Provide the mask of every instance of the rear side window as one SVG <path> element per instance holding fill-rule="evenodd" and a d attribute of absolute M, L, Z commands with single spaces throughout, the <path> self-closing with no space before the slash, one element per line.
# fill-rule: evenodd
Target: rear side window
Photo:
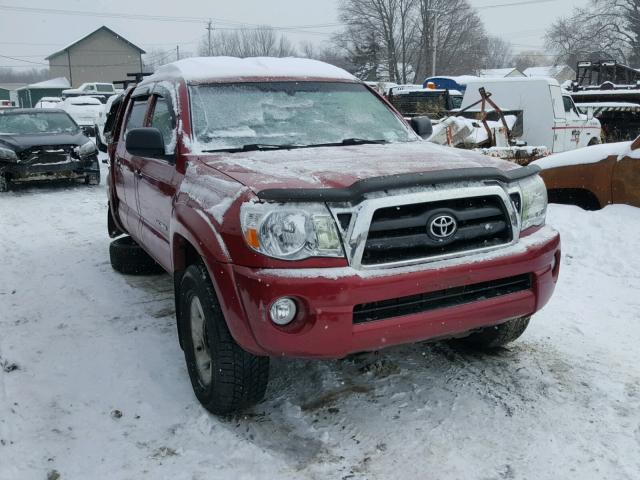
<path fill-rule="evenodd" d="M 147 98 L 135 99 L 131 108 L 125 129 L 125 134 L 129 132 L 132 129 L 136 128 L 140 128 L 144 126 L 145 115 L 147 108 Z"/>
<path fill-rule="evenodd" d="M 173 116 L 169 104 L 166 99 L 160 96 L 157 96 L 151 122 L 151 127 L 158 129 L 162 134 L 165 145 L 165 153 L 170 154 L 174 153 L 176 140 L 174 116 Z"/>

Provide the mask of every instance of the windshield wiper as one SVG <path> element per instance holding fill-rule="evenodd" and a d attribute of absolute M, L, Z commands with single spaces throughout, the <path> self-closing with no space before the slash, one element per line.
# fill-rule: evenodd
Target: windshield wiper
<path fill-rule="evenodd" d="M 324 147 L 333 146 L 348 146 L 370 144 L 385 144 L 390 142 L 383 140 L 368 139 L 356 138 L 348 138 L 339 142 L 335 142 L 319 144 L 311 144 L 307 145 L 303 144 L 264 144 L 260 143 L 252 144 L 247 144 L 241 147 L 235 147 L 218 149 L 202 150 L 203 153 L 227 152 L 232 153 L 253 151 L 284 150 L 304 148 Z"/>
<path fill-rule="evenodd" d="M 246 144 L 241 147 L 237 147 L 217 149 L 207 150 L 202 151 L 206 153 L 225 152 L 233 153 L 238 152 L 259 151 L 288 149 L 301 148 L 305 147 L 305 145 L 289 144 L 263 144 L 258 143 L 254 144 Z"/>
<path fill-rule="evenodd" d="M 338 146 L 349 146 L 371 144 L 383 144 L 390 143 L 386 140 L 382 140 L 357 138 L 348 138 L 338 142 L 334 142 L 321 144 L 309 145 L 315 147 Z"/>

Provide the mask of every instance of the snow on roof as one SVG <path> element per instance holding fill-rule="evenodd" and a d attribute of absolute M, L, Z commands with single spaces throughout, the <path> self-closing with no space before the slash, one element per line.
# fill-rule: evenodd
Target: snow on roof
<path fill-rule="evenodd" d="M 601 96 L 599 95 L 612 96 L 637 95 L 640 94 L 640 89 L 618 89 L 614 90 L 580 90 L 575 92 L 571 92 L 572 95 L 583 96 Z"/>
<path fill-rule="evenodd" d="M 65 100 L 66 103 L 74 105 L 103 105 L 97 98 L 88 96 L 78 96 L 76 97 L 70 97 Z"/>
<path fill-rule="evenodd" d="M 61 88 L 61 89 L 70 87 L 69 81 L 64 77 L 57 77 L 57 78 L 35 83 L 25 86 L 20 89 L 36 89 Z"/>
<path fill-rule="evenodd" d="M 523 76 L 522 72 L 521 72 L 515 68 L 502 68 L 498 69 L 488 69 L 480 70 L 479 75 L 481 77 L 506 77 L 515 73 L 517 77 L 518 76 Z"/>
<path fill-rule="evenodd" d="M 542 83 L 550 85 L 559 86 L 558 81 L 553 78 L 549 77 L 516 77 L 494 78 L 486 77 L 488 78 L 479 78 L 476 80 L 469 82 L 468 87 L 470 85 L 497 84 L 517 83 L 534 84 L 538 84 Z"/>
<path fill-rule="evenodd" d="M 27 85 L 26 83 L 1 83 L 0 85 L 0 89 L 9 91 L 16 90 Z"/>
<path fill-rule="evenodd" d="M 554 77 L 560 74 L 565 69 L 570 67 L 563 65 L 558 65 L 556 66 L 551 66 L 531 67 L 524 70 L 524 74 L 529 77 Z"/>
<path fill-rule="evenodd" d="M 181 60 L 159 67 L 153 75 L 145 79 L 142 84 L 166 76 L 183 78 L 186 82 L 195 82 L 216 79 L 257 77 L 274 78 L 283 78 L 290 77 L 356 80 L 354 76 L 342 69 L 326 63 L 315 60 L 298 58 L 283 58 L 261 57 L 247 58 L 225 57 L 194 57 Z"/>
<path fill-rule="evenodd" d="M 619 157 L 628 155 L 631 149 L 632 142 L 622 142 L 616 143 L 602 144 L 569 151 L 552 155 L 533 162 L 531 162 L 544 170 L 554 168 L 570 166 L 596 163 L 613 155 Z"/>
<path fill-rule="evenodd" d="M 425 80 L 425 82 L 432 81 L 436 81 L 442 79 L 450 80 L 459 84 L 464 85 L 472 81 L 480 79 L 478 76 L 470 75 L 461 75 L 459 76 L 440 76 L 430 77 Z"/>
<path fill-rule="evenodd" d="M 582 108 L 587 108 L 592 107 L 597 109 L 608 108 L 627 108 L 640 109 L 640 104 L 636 103 L 628 102 L 576 102 L 576 106 Z"/>

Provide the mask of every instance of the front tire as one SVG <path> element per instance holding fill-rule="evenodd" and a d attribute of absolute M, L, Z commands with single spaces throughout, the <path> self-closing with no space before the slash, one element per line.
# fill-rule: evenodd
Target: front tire
<path fill-rule="evenodd" d="M 203 264 L 195 264 L 187 268 L 180 282 L 178 294 L 178 321 L 188 370 L 194 393 L 202 405 L 213 414 L 226 415 L 238 412 L 259 402 L 264 397 L 268 381 L 269 365 L 269 358 L 256 356 L 243 350 L 235 341 L 229 331 L 222 311 L 214 291 L 207 271 Z"/>
<path fill-rule="evenodd" d="M 9 188 L 9 183 L 5 175 L 4 174 L 0 174 L 0 193 L 5 192 L 7 192 Z"/>
<path fill-rule="evenodd" d="M 456 342 L 475 349 L 492 349 L 503 346 L 516 340 L 524 333 L 529 324 L 531 317 L 527 316 L 514 319 L 499 325 L 484 328 L 466 337 L 455 340 Z"/>

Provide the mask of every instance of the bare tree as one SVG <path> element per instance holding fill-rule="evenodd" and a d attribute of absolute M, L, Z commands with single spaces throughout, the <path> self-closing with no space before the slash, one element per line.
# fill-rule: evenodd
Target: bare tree
<path fill-rule="evenodd" d="M 481 66 L 487 51 L 485 31 L 481 20 L 467 0 L 341 0 L 339 7 L 341 19 L 347 27 L 336 39 L 336 44 L 347 52 L 358 72 L 364 71 L 369 75 L 385 76 L 387 80 L 405 83 L 412 81 L 421 82 L 431 71 L 432 52 L 437 48 L 437 71 L 449 74 L 468 73 Z M 433 45 L 434 31 L 437 24 L 436 45 Z M 372 62 L 380 62 L 375 69 Z"/>
<path fill-rule="evenodd" d="M 553 63 L 553 57 L 549 56 L 542 52 L 537 50 L 527 50 L 514 55 L 513 64 L 509 66 L 513 66 L 522 72 L 531 67 L 547 65 L 549 63 Z"/>
<path fill-rule="evenodd" d="M 49 72 L 48 68 L 34 68 L 24 69 L 4 68 L 0 68 L 0 83 L 22 83 L 29 84 L 45 80 L 49 78 Z"/>
<path fill-rule="evenodd" d="M 640 66 L 640 0 L 593 0 L 593 2 L 597 16 L 601 18 L 604 24 L 608 24 L 613 31 L 614 36 L 620 44 L 625 46 L 628 61 L 634 66 Z"/>
<path fill-rule="evenodd" d="M 483 68 L 488 69 L 506 68 L 514 66 L 514 55 L 511 43 L 499 37 L 489 37 L 487 41 L 487 51 L 486 58 L 484 62 Z"/>
<path fill-rule="evenodd" d="M 144 67 L 146 71 L 154 71 L 160 66 L 175 60 L 177 59 L 177 55 L 175 50 L 171 50 L 159 49 L 155 48 L 157 49 L 153 49 L 143 56 L 143 61 Z"/>
<path fill-rule="evenodd" d="M 634 3 L 640 9 L 640 0 L 609 0 L 605 2 L 601 0 L 593 0 L 591 5 L 586 8 L 576 8 L 570 16 L 561 18 L 554 22 L 547 32 L 545 38 L 546 45 L 555 55 L 555 62 L 574 65 L 581 60 L 589 60 L 614 59 L 625 62 L 629 59 L 636 62 L 640 61 L 640 50 L 637 42 L 638 36 L 629 28 L 635 28 L 631 19 L 632 12 L 625 9 Z M 625 8 L 622 4 L 629 4 Z"/>
<path fill-rule="evenodd" d="M 355 63 L 364 61 L 363 68 L 374 58 L 381 63 L 380 73 L 384 71 L 389 80 L 407 83 L 410 79 L 413 48 L 417 26 L 415 19 L 415 7 L 418 0 L 342 0 L 339 6 L 339 17 L 345 25 L 345 31 L 338 35 L 336 42 L 339 46 L 346 50 Z"/>
<path fill-rule="evenodd" d="M 211 53 L 215 56 L 231 56 L 242 57 L 265 56 L 282 57 L 295 56 L 297 52 L 291 42 L 283 35 L 278 35 L 271 27 L 263 27 L 232 30 L 218 30 L 213 32 L 212 39 L 212 46 Z M 201 40 L 198 50 L 199 55 L 204 56 L 209 55 L 208 35 Z"/>
<path fill-rule="evenodd" d="M 437 51 L 436 62 L 436 72 L 444 72 L 449 75 L 465 74 L 480 68 L 487 53 L 486 34 L 483 23 L 477 12 L 467 0 L 420 0 L 419 6 L 420 22 L 420 29 L 419 52 L 416 63 L 416 78 L 422 79 L 431 73 L 431 58 L 434 47 Z M 433 30 L 437 24 L 436 45 L 433 45 Z"/>

